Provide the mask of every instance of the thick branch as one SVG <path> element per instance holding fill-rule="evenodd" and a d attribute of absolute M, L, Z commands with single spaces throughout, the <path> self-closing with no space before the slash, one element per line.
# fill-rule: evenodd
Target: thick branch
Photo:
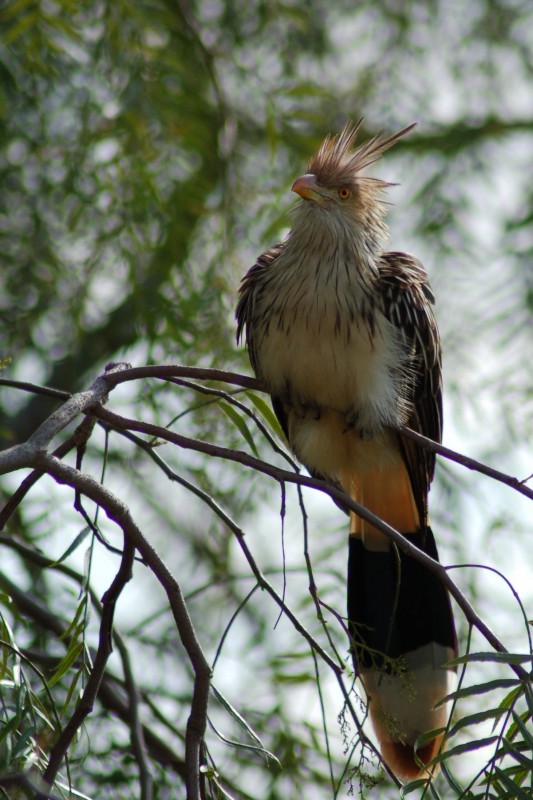
<path fill-rule="evenodd" d="M 223 370 L 198 368 L 179 365 L 151 365 L 133 368 L 128 364 L 110 363 L 104 374 L 97 379 L 87 392 L 74 395 L 72 399 L 80 398 L 84 410 L 97 402 L 104 402 L 107 391 L 122 383 L 145 378 L 164 380 L 187 378 L 199 380 L 224 382 L 256 391 L 265 391 L 261 382 L 254 378 Z M 402 435 L 413 440 L 421 446 L 472 470 L 477 471 L 514 489 L 533 500 L 533 489 L 525 486 L 525 482 L 487 466 L 482 463 L 448 448 L 402 425 L 399 431 Z M 19 449 L 22 444 L 0 453 L 0 474 L 20 468 L 20 461 L 25 455 Z M 39 394 L 49 393 L 56 397 L 68 397 L 66 393 L 26 382 L 19 382 L 0 378 L 0 384 Z M 57 434 L 76 414 L 69 416 L 76 406 L 71 405 L 63 425 L 59 417 L 54 420 Z M 46 422 L 50 421 L 56 415 L 52 415 Z"/>
<path fill-rule="evenodd" d="M 85 412 L 94 405 L 107 402 L 109 388 L 107 382 L 106 373 L 96 379 L 89 389 L 72 396 L 40 425 L 26 442 L 7 449 L 0 453 L 0 475 L 20 468 L 37 466 L 33 463 L 35 453 L 41 450 L 46 450 L 52 439 L 77 417 Z M 126 366 L 118 364 L 110 366 L 110 375 L 115 370 L 121 370 Z"/>

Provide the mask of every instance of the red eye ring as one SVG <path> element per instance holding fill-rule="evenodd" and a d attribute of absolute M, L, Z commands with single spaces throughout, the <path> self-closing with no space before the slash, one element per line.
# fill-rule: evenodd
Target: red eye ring
<path fill-rule="evenodd" d="M 341 187 L 343 188 L 339 189 L 338 194 L 339 199 L 343 200 L 344 201 L 350 198 L 351 194 L 351 190 L 350 189 L 346 187 Z"/>

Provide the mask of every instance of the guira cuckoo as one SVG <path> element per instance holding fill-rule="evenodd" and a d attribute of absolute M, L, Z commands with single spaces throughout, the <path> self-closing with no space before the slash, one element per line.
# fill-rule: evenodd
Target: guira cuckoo
<path fill-rule="evenodd" d="M 435 455 L 397 433 L 402 424 L 440 442 L 442 427 L 440 339 L 432 309 L 434 300 L 424 267 L 413 255 L 385 250 L 386 235 L 384 190 L 390 185 L 363 172 L 414 126 L 387 137 L 379 135 L 355 148 L 360 123 L 346 125 L 339 135 L 327 137 L 303 174 L 291 187 L 301 198 L 294 208 L 293 226 L 286 240 L 261 254 L 242 281 L 237 309 L 238 341 L 245 330 L 250 359 L 256 374 L 271 395 L 273 406 L 292 450 L 313 475 L 332 482 L 435 559 L 438 555 L 428 519 L 427 497 L 434 470 Z M 348 617 L 353 664 L 366 692 L 370 714 L 384 760 L 401 780 L 414 779 L 437 753 L 443 739 L 440 733 L 416 749 L 417 739 L 424 733 L 446 726 L 448 708 L 436 705 L 453 687 L 454 672 L 444 666 L 456 652 L 456 637 L 449 596 L 436 575 L 397 547 L 384 533 L 350 512 L 348 579 Z"/>

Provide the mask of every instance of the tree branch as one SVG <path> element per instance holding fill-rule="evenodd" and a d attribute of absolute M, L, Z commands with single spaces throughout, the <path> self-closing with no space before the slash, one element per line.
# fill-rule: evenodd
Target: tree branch
<path fill-rule="evenodd" d="M 458 587 L 450 577 L 445 567 L 418 548 L 404 536 L 347 495 L 337 487 L 325 481 L 284 470 L 245 453 L 191 438 L 178 434 L 156 425 L 122 417 L 102 408 L 95 408 L 94 413 L 108 424 L 121 430 L 134 430 L 154 438 L 168 441 L 180 447 L 197 451 L 213 457 L 230 460 L 269 476 L 279 482 L 288 482 L 316 489 L 330 496 L 342 506 L 349 509 L 378 529 L 395 542 L 399 548 L 419 561 L 438 576 L 459 605 L 468 621 L 478 629 L 494 649 L 500 652 L 508 652 L 503 644 L 479 616 Z M 519 665 L 513 665 L 513 669 L 522 680 L 528 675 Z"/>
<path fill-rule="evenodd" d="M 86 391 L 72 396 L 42 423 L 27 441 L 0 453 L 0 474 L 22 468 L 36 469 L 17 496 L 17 503 L 35 479 L 46 473 L 94 501 L 123 530 L 129 560 L 136 548 L 164 588 L 182 641 L 195 672 L 192 705 L 185 738 L 185 773 L 189 800 L 200 800 L 202 792 L 199 776 L 206 723 L 210 680 L 210 669 L 197 639 L 178 583 L 136 525 L 125 505 L 97 481 L 46 452 L 53 438 L 80 414 L 92 415 L 108 427 L 131 437 L 134 432 L 171 443 L 180 448 L 231 461 L 269 476 L 280 484 L 289 483 L 313 488 L 326 494 L 370 523 L 396 543 L 398 547 L 436 573 L 460 607 L 469 623 L 478 629 L 495 651 L 506 653 L 505 647 L 480 617 L 450 577 L 447 568 L 431 558 L 405 537 L 329 483 L 280 468 L 245 453 L 181 435 L 160 426 L 120 416 L 103 408 L 110 390 L 121 383 L 142 378 L 154 378 L 160 380 L 179 380 L 186 379 L 222 381 L 250 389 L 261 390 L 261 385 L 255 379 L 219 370 L 207 370 L 177 366 L 149 366 L 134 369 L 124 364 L 110 364 Z M 243 533 L 211 499 L 210 505 L 225 521 L 236 536 L 258 584 L 268 592 L 298 630 L 334 671 L 340 683 L 342 670 L 314 641 L 260 572 L 246 544 Z M 462 465 L 482 473 L 511 487 L 528 497 L 533 498 L 533 491 L 518 480 L 436 443 L 403 426 L 398 432 L 418 444 Z M 93 685 L 87 685 L 87 711 L 72 719 L 53 750 L 46 776 L 51 784 L 82 716 L 90 712 L 99 684 L 102 688 L 103 667 L 99 663 Z M 114 605 L 117 595 L 110 602 L 105 622 L 102 616 L 100 645 L 97 652 L 103 661 L 107 660 Z M 510 664 L 521 680 L 528 680 L 527 672 L 520 665 Z M 73 444 L 75 435 L 55 452 L 61 457 Z M 16 506 L 12 503 L 5 508 L 0 520 L 5 521 Z M 142 770 L 142 732 L 137 719 L 134 725 L 141 733 L 139 762 Z M 145 796 L 149 797 L 150 777 L 145 774 Z M 20 385 L 26 391 L 41 391 L 43 387 Z M 142 447 L 150 451 L 150 445 L 144 441 Z M 124 572 L 114 580 L 124 581 Z M 83 429 L 85 440 L 90 431 Z M 107 645 L 103 640 L 107 630 Z"/>
<path fill-rule="evenodd" d="M 213 457 L 234 461 L 271 477 L 280 482 L 286 481 L 311 487 L 329 495 L 367 521 L 394 541 L 406 553 L 417 559 L 429 569 L 436 573 L 459 605 L 469 622 L 478 629 L 495 650 L 506 653 L 506 648 L 479 616 L 450 577 L 444 566 L 420 550 L 403 536 L 334 486 L 322 481 L 283 470 L 242 452 L 183 436 L 151 423 L 140 422 L 117 415 L 104 409 L 100 404 L 107 399 L 107 391 L 111 386 L 140 377 L 156 377 L 162 379 L 170 377 L 190 377 L 228 381 L 257 389 L 257 381 L 217 370 L 202 370 L 194 368 L 170 367 L 146 367 L 133 369 L 123 364 L 110 364 L 105 373 L 96 380 L 88 391 L 72 397 L 43 423 L 28 441 L 0 454 L 0 472 L 33 465 L 37 450 L 44 448 L 45 444 L 78 414 L 90 408 L 95 415 L 114 428 L 139 432 L 160 439 L 168 441 L 180 447 L 200 452 Z M 519 666 L 514 665 L 515 671 L 523 680 L 525 673 Z M 439 451 L 442 447 L 428 440 L 425 444 L 433 446 Z"/>
<path fill-rule="evenodd" d="M 196 636 L 179 584 L 151 545 L 144 537 L 131 516 L 128 508 L 106 488 L 90 477 L 61 462 L 52 456 L 42 452 L 35 454 L 34 459 L 38 467 L 45 470 L 60 483 L 69 485 L 86 496 L 102 508 L 108 517 L 120 527 L 129 541 L 141 554 L 145 562 L 154 573 L 165 590 L 177 627 L 182 642 L 188 655 L 195 674 L 191 712 L 187 725 L 185 749 L 185 763 L 188 800 L 200 800 L 199 768 L 201 764 L 201 747 L 205 733 L 211 671 Z"/>
<path fill-rule="evenodd" d="M 137 685 L 131 663 L 129 652 L 121 636 L 115 630 L 114 637 L 121 659 L 124 675 L 124 681 L 128 694 L 129 702 L 128 706 L 129 718 L 128 722 L 131 734 L 130 733 L 132 751 L 139 767 L 139 774 L 141 794 L 139 800 L 152 800 L 153 792 L 153 778 L 147 758 L 146 743 L 143 727 L 139 713 L 141 700 L 141 694 Z"/>
<path fill-rule="evenodd" d="M 187 378 L 228 383 L 248 389 L 265 392 L 262 384 L 258 379 L 227 371 L 214 369 L 189 367 L 180 365 L 150 365 L 132 368 L 129 364 L 113 362 L 107 365 L 105 373 L 97 379 L 86 393 L 81 393 L 72 397 L 82 398 L 81 403 L 87 409 L 92 403 L 104 402 L 107 391 L 122 383 L 145 378 L 154 378 L 160 380 Z M 400 434 L 414 441 L 421 446 L 472 470 L 477 471 L 505 484 L 533 500 L 533 490 L 525 486 L 526 480 L 522 481 L 483 464 L 474 459 L 459 453 L 416 432 L 405 426 L 400 426 L 398 430 Z M 0 384 L 36 393 L 49 393 L 55 397 L 70 397 L 67 393 L 34 384 L 0 378 Z M 0 453 L 0 474 L 11 469 L 3 467 Z M 56 433 L 66 425 L 60 423 Z M 3 452 L 6 454 L 20 445 Z M 58 420 L 54 420 L 54 425 L 58 425 Z M 70 407 L 67 416 L 73 411 Z M 72 415 L 65 424 L 73 418 Z M 47 421 L 52 420 L 53 414 Z"/>
<path fill-rule="evenodd" d="M 33 598 L 5 575 L 0 572 L 0 585 L 12 599 L 15 605 L 20 612 L 33 620 L 44 630 L 49 631 L 68 646 L 67 626 L 62 623 L 56 614 Z M 108 672 L 101 683 L 98 698 L 104 708 L 113 713 L 122 721 L 129 724 L 131 720 L 130 703 L 120 679 Z M 184 762 L 175 753 L 148 725 L 144 724 L 142 728 L 143 735 L 152 756 L 157 761 L 164 767 L 172 769 L 185 780 Z M 10 540 L 2 543 L 12 546 L 16 544 L 16 549 L 25 557 L 44 567 L 49 565 L 50 560 L 24 545 Z M 84 578 L 67 567 L 61 565 L 57 568 L 80 584 Z M 99 607 L 97 599 L 93 597 L 93 601 Z"/>
<path fill-rule="evenodd" d="M 87 717 L 93 710 L 95 702 L 112 648 L 113 619 L 117 601 L 127 582 L 131 579 L 135 550 L 133 543 L 125 537 L 123 554 L 120 566 L 109 588 L 102 599 L 102 611 L 100 629 L 99 644 L 91 673 L 81 699 L 74 712 L 51 751 L 49 761 L 43 776 L 45 782 L 52 785 L 63 760 L 77 732 Z"/>
<path fill-rule="evenodd" d="M 481 473 L 514 489 L 528 498 L 533 500 L 533 490 L 526 486 L 524 481 L 522 481 L 517 478 L 506 474 L 471 458 L 452 450 L 405 426 L 402 426 L 398 429 L 401 435 L 412 440 L 422 447 L 429 450 L 470 469 Z"/>
<path fill-rule="evenodd" d="M 30 490 L 38 481 L 46 473 L 41 470 L 34 469 L 21 483 L 0 512 L 0 531 L 4 530 L 6 525 L 13 514 Z M 95 418 L 87 415 L 77 427 L 71 436 L 59 445 L 52 454 L 58 458 L 62 458 L 66 455 L 73 449 L 78 447 L 87 441 L 91 434 L 95 423 Z"/>
<path fill-rule="evenodd" d="M 246 542 L 244 532 L 211 496 L 172 470 L 147 442 L 128 431 L 116 431 L 128 438 L 147 453 L 162 470 L 169 479 L 177 482 L 199 498 L 217 515 L 236 538 L 250 567 L 259 587 L 267 592 L 278 606 L 281 612 L 286 615 L 300 635 L 307 641 L 310 646 L 330 667 L 336 671 L 340 669 L 320 645 L 301 624 L 296 616 L 266 578 L 259 568 Z"/>

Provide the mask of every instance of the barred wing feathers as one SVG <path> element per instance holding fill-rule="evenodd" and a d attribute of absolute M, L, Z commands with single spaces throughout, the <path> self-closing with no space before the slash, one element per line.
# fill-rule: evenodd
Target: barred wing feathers
<path fill-rule="evenodd" d="M 379 265 L 379 284 L 384 312 L 390 321 L 401 330 L 407 343 L 412 349 L 415 377 L 412 398 L 412 408 L 407 424 L 410 428 L 439 443 L 442 435 L 442 394 L 440 338 L 432 308 L 434 298 L 428 283 L 427 273 L 419 260 L 408 254 L 397 252 L 387 252 L 382 255 Z M 400 436 L 400 443 L 409 474 L 422 525 L 427 525 L 427 493 L 434 474 L 435 454 L 409 440 Z"/>

